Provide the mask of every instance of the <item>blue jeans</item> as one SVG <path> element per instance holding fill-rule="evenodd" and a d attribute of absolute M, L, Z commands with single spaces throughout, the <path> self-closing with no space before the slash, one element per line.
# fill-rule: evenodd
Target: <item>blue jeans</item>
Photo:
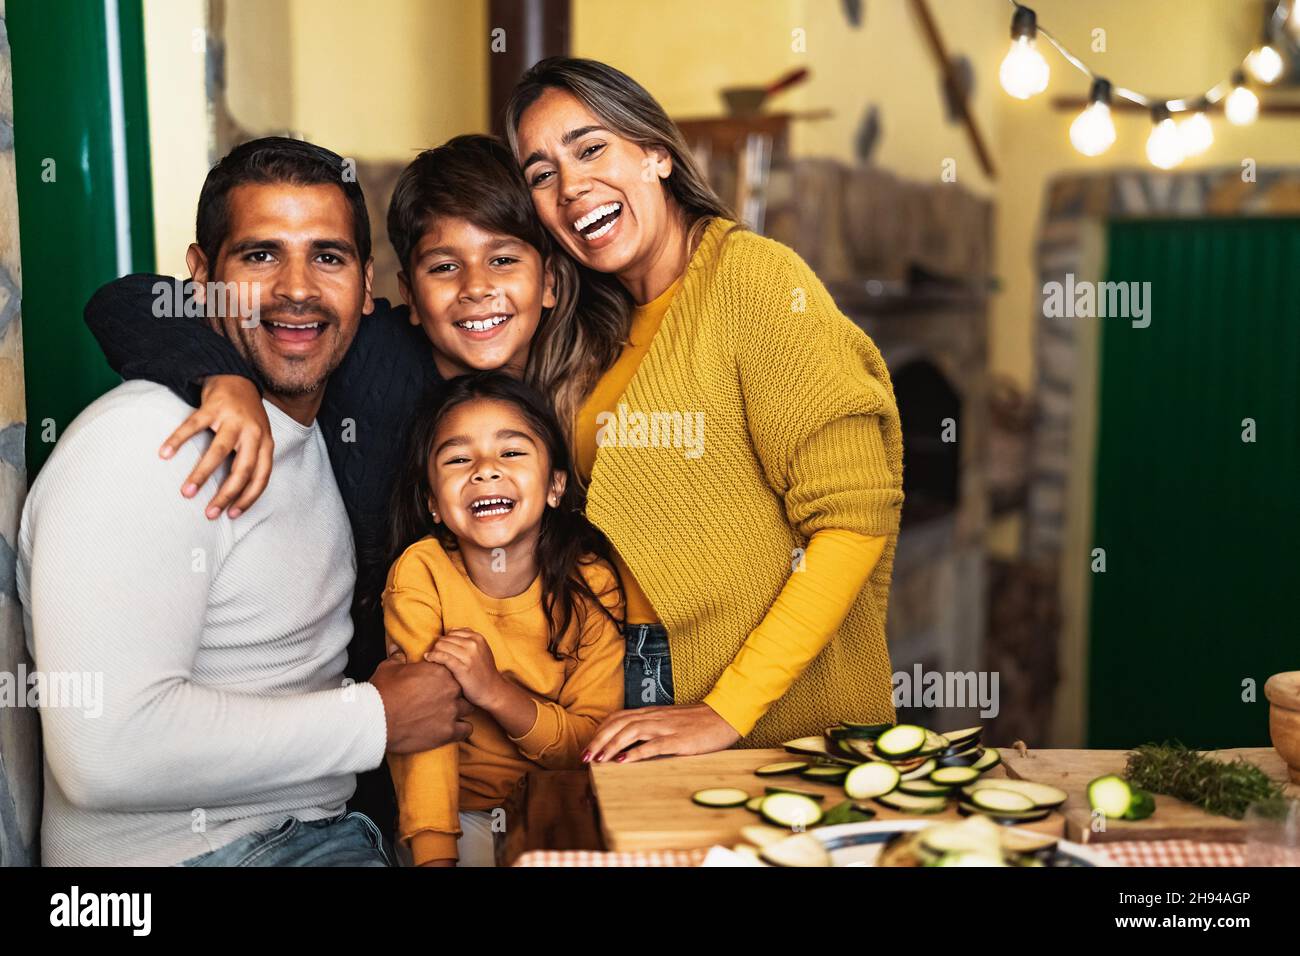
<path fill-rule="evenodd" d="M 358 812 L 348 812 L 337 817 L 303 822 L 295 817 L 289 816 L 277 828 L 251 833 L 211 852 L 188 859 L 178 865 L 188 867 L 386 867 L 391 865 L 379 829 L 367 816 Z"/>
<path fill-rule="evenodd" d="M 650 706 L 672 705 L 675 701 L 671 660 L 666 629 L 659 624 L 629 624 L 624 626 L 626 649 L 624 666 L 625 682 L 625 708 L 629 709 Z"/>

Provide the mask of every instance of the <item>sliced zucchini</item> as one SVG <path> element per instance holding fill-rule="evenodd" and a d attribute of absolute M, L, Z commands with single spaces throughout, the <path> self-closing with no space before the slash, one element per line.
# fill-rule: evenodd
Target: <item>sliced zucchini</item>
<path fill-rule="evenodd" d="M 841 746 L 849 752 L 855 755 L 860 759 L 872 760 L 879 759 L 875 746 L 875 741 L 856 738 L 847 738 L 841 742 Z"/>
<path fill-rule="evenodd" d="M 1124 819 L 1131 820 L 1141 820 L 1151 816 L 1156 808 L 1154 798 L 1149 792 L 1135 788 L 1133 792 L 1134 798 L 1128 810 L 1124 815 Z"/>
<path fill-rule="evenodd" d="M 809 768 L 810 764 L 805 761 L 780 761 L 761 766 L 755 770 L 755 774 L 762 777 L 800 773 Z"/>
<path fill-rule="evenodd" d="M 740 855 L 750 857 L 756 860 L 761 860 L 759 848 L 751 844 L 745 843 L 738 843 L 732 847 L 733 851 Z"/>
<path fill-rule="evenodd" d="M 988 857 L 1000 857 L 1002 849 L 1001 830 L 991 821 L 983 816 L 966 821 L 933 825 L 922 831 L 919 838 L 921 845 L 935 855 L 976 852 Z"/>
<path fill-rule="evenodd" d="M 782 745 L 786 751 L 794 754 L 816 756 L 827 756 L 829 752 L 826 741 L 824 737 L 809 736 L 787 741 Z"/>
<path fill-rule="evenodd" d="M 1101 811 L 1105 817 L 1113 819 L 1123 818 L 1135 800 L 1133 790 L 1123 778 L 1116 775 L 1105 775 L 1090 782 L 1087 789 L 1089 803 L 1092 809 Z"/>
<path fill-rule="evenodd" d="M 875 752 L 889 758 L 905 758 L 916 754 L 925 747 L 929 733 L 925 728 L 908 724 L 899 724 L 885 731 L 875 742 Z"/>
<path fill-rule="evenodd" d="M 825 799 L 825 794 L 820 792 L 806 790 L 800 788 L 776 785 L 770 785 L 765 788 L 766 795 L 781 794 L 790 794 L 802 796 L 808 799 L 819 802 Z"/>
<path fill-rule="evenodd" d="M 1000 752 L 995 748 L 988 747 L 984 749 L 982 756 L 975 763 L 971 765 L 974 769 L 984 772 L 1000 764 L 1001 760 Z"/>
<path fill-rule="evenodd" d="M 971 745 L 977 743 L 982 736 L 983 729 L 982 726 L 977 726 L 948 732 L 944 732 L 942 736 L 946 737 L 949 741 L 951 746 L 955 748 L 964 745 Z"/>
<path fill-rule="evenodd" d="M 965 750 L 956 752 L 945 752 L 937 755 L 935 759 L 940 767 L 972 767 L 983 757 L 984 751 L 979 746 Z"/>
<path fill-rule="evenodd" d="M 928 814 L 942 811 L 948 804 L 945 797 L 931 797 L 917 796 L 895 791 L 876 798 L 877 802 L 887 807 L 902 812 Z"/>
<path fill-rule="evenodd" d="M 977 790 L 968 798 L 968 802 L 977 808 L 983 810 L 999 812 L 1021 812 L 1032 811 L 1036 809 L 1034 802 L 1026 794 L 990 787 Z"/>
<path fill-rule="evenodd" d="M 784 839 L 789 835 L 787 831 L 767 825 L 750 824 L 740 827 L 740 835 L 748 842 L 757 846 L 762 847 Z"/>
<path fill-rule="evenodd" d="M 771 793 L 764 798 L 759 810 L 760 815 L 765 821 L 787 829 L 805 829 L 816 825 L 822 819 L 822 812 L 816 801 L 806 795 L 786 792 Z"/>
<path fill-rule="evenodd" d="M 1001 831 L 1001 840 L 1004 851 L 1019 855 L 1050 858 L 1054 854 L 1058 844 L 1058 838 L 1025 830 L 1006 829 Z"/>
<path fill-rule="evenodd" d="M 955 766 L 957 767 L 940 767 L 930 774 L 928 779 L 933 782 L 945 786 L 964 786 L 978 780 L 980 773 L 969 767 Z"/>
<path fill-rule="evenodd" d="M 760 850 L 760 859 L 774 866 L 785 867 L 831 867 L 831 857 L 825 845 L 815 837 L 805 833 L 801 833 L 767 845 Z"/>
<path fill-rule="evenodd" d="M 927 779 L 908 779 L 904 778 L 898 785 L 897 789 L 901 792 L 918 796 L 948 796 L 953 789 L 931 781 Z"/>
<path fill-rule="evenodd" d="M 697 791 L 692 795 L 692 801 L 699 805 L 714 808 L 726 808 L 742 806 L 750 799 L 749 793 L 737 788 L 710 788 Z"/>
<path fill-rule="evenodd" d="M 918 756 L 929 756 L 942 753 L 950 749 L 951 745 L 949 741 L 943 736 L 932 731 L 926 730 L 926 736 L 922 749 L 915 754 Z"/>
<path fill-rule="evenodd" d="M 765 799 L 765 795 L 761 795 L 750 798 L 745 804 L 746 809 L 754 813 L 758 813 L 762 800 Z"/>
<path fill-rule="evenodd" d="M 1036 807 L 1053 809 L 1063 804 L 1069 796 L 1058 788 L 1026 780 L 982 778 L 965 788 L 968 794 L 982 789 L 993 788 L 1012 791 L 1023 794 L 1031 800 Z"/>
<path fill-rule="evenodd" d="M 827 765 L 809 767 L 800 773 L 801 778 L 812 781 L 836 784 L 844 780 L 850 768 L 843 766 Z"/>
<path fill-rule="evenodd" d="M 847 728 L 841 724 L 825 728 L 824 735 L 826 739 L 831 741 L 841 739 L 847 735 Z"/>
<path fill-rule="evenodd" d="M 958 810 L 963 815 L 979 814 L 987 817 L 995 822 L 1006 825 L 1036 822 L 1048 818 L 1050 810 L 1036 809 L 1025 811 L 996 811 L 985 809 L 964 801 L 958 803 Z"/>
<path fill-rule="evenodd" d="M 927 779 L 931 773 L 938 768 L 938 764 L 934 758 L 928 758 L 923 760 L 920 764 L 913 769 L 909 770 L 904 770 L 902 765 L 898 764 L 893 764 L 901 771 L 903 780 Z"/>
<path fill-rule="evenodd" d="M 848 737 L 860 739 L 876 739 L 893 725 L 886 723 L 867 724 L 844 721 L 842 724 Z"/>
<path fill-rule="evenodd" d="M 844 781 L 844 790 L 848 797 L 855 800 L 862 800 L 881 796 L 892 791 L 898 786 L 901 776 L 896 768 L 888 764 L 880 762 L 867 762 L 856 767 L 849 772 Z"/>

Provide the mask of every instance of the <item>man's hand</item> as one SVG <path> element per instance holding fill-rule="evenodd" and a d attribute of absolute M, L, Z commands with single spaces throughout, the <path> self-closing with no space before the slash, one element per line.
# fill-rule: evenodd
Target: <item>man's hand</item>
<path fill-rule="evenodd" d="M 434 749 L 449 743 L 466 739 L 472 728 L 466 717 L 471 709 L 456 680 L 443 665 L 428 662 L 400 663 L 389 658 L 379 665 L 370 679 L 383 700 L 388 733 L 387 750 L 392 753 L 414 753 Z"/>
<path fill-rule="evenodd" d="M 485 638 L 477 632 L 466 628 L 452 628 L 438 638 L 423 659 L 445 666 L 457 680 L 466 698 L 473 704 L 487 710 L 493 710 L 495 701 L 500 695 L 504 679 L 498 671 L 493 654 Z"/>
<path fill-rule="evenodd" d="M 215 519 L 229 506 L 229 518 L 236 518 L 253 504 L 266 488 L 272 468 L 274 445 L 269 419 L 256 386 L 251 380 L 238 375 L 217 375 L 205 379 L 200 405 L 166 440 L 160 450 L 161 458 L 170 459 L 185 442 L 206 429 L 214 431 L 212 443 L 188 477 L 182 489 L 182 495 L 192 498 L 228 456 L 235 453 L 229 474 L 204 512 L 209 519 Z"/>

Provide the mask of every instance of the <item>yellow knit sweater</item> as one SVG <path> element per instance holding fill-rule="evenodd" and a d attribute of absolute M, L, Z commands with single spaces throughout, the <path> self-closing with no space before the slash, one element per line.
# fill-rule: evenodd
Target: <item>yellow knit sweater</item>
<path fill-rule="evenodd" d="M 878 350 L 865 334 L 839 313 L 820 281 L 791 249 L 719 219 L 709 225 L 656 336 L 622 398 L 618 421 L 610 421 L 592 472 L 587 508 L 590 519 L 606 533 L 651 601 L 668 631 L 677 703 L 704 701 L 770 609 L 815 532 L 834 529 L 887 538 L 884 550 L 839 630 L 742 742 L 749 746 L 770 746 L 792 737 L 816 733 L 837 720 L 892 721 L 891 672 L 885 636 L 885 615 L 902 501 L 902 437 L 889 376 Z"/>

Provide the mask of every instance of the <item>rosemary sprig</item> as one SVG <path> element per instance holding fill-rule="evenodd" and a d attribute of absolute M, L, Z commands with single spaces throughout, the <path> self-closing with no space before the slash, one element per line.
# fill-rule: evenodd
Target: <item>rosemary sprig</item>
<path fill-rule="evenodd" d="M 1240 758 L 1230 762 L 1214 759 L 1175 741 L 1162 744 L 1149 743 L 1137 748 L 1129 754 L 1125 775 L 1130 784 L 1143 789 L 1175 797 L 1198 806 L 1214 814 L 1241 820 L 1250 804 L 1282 798 L 1284 790 L 1260 769 Z"/>

